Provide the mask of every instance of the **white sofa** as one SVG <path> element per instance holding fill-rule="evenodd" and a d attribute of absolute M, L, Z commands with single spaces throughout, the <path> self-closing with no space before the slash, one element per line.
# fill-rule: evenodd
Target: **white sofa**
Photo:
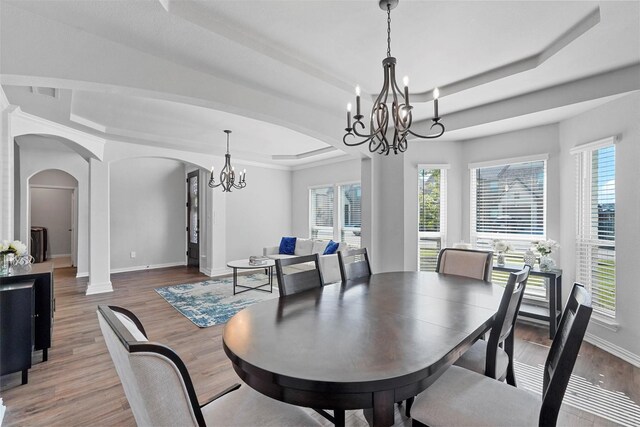
<path fill-rule="evenodd" d="M 279 254 L 279 246 L 267 247 L 263 248 L 263 255 L 273 259 L 281 259 L 299 256 L 310 255 L 316 253 L 320 253 L 320 268 L 323 276 L 323 280 L 325 284 L 337 282 L 341 281 L 341 278 L 337 254 L 322 255 L 326 247 L 329 242 L 327 241 L 297 238 L 294 255 Z M 336 252 L 347 249 L 347 244 L 341 241 Z"/>

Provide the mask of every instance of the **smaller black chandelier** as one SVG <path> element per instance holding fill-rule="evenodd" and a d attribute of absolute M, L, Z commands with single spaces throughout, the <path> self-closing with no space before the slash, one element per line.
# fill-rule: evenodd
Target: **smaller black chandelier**
<path fill-rule="evenodd" d="M 246 187 L 246 168 L 239 175 L 238 183 L 235 182 L 236 175 L 235 172 L 235 168 L 231 166 L 231 156 L 229 152 L 229 134 L 233 131 L 229 130 L 223 130 L 227 135 L 227 151 L 225 155 L 225 164 L 220 173 L 220 182 L 215 185 L 214 172 L 214 167 L 211 168 L 211 173 L 208 185 L 209 187 L 214 188 L 222 186 L 223 192 L 231 192 L 232 188 L 239 189 Z"/>
<path fill-rule="evenodd" d="M 438 114 L 438 100 L 439 92 L 437 88 L 433 90 L 434 106 L 434 116 L 431 130 L 435 127 L 438 132 L 431 135 L 421 135 L 411 130 L 412 120 L 412 107 L 409 102 L 408 77 L 404 77 L 404 92 L 400 89 L 397 83 L 395 74 L 396 58 L 391 56 L 391 10 L 397 6 L 399 0 L 379 0 L 380 8 L 387 11 L 387 57 L 382 61 L 384 72 L 384 81 L 382 90 L 375 100 L 370 117 L 370 134 L 362 133 L 365 127 L 360 109 L 360 87 L 356 85 L 356 115 L 353 117 L 355 121 L 352 126 L 351 119 L 351 104 L 347 104 L 347 122 L 346 133 L 343 138 L 343 143 L 348 146 L 356 146 L 369 142 L 369 151 L 387 155 L 393 150 L 394 155 L 407 150 L 407 136 L 410 134 L 416 137 L 426 139 L 434 139 L 443 135 L 445 131 L 444 125 L 439 122 L 440 118 Z M 392 143 L 388 140 L 386 135 L 390 121 L 393 121 L 394 133 Z M 356 136 L 363 139 L 355 142 L 348 142 L 348 138 L 355 138 Z M 387 106 L 387 103 L 391 103 L 391 112 Z"/>

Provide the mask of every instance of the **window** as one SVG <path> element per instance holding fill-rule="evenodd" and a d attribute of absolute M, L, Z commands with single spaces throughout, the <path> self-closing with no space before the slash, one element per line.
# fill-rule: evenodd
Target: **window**
<path fill-rule="evenodd" d="M 351 248 L 359 248 L 361 244 L 361 185 L 358 183 L 310 188 L 310 239 L 331 240 L 347 243 Z"/>
<path fill-rule="evenodd" d="M 418 263 L 419 271 L 435 271 L 436 267 L 438 254 L 441 248 L 446 246 L 446 169 L 421 165 L 418 169 Z"/>
<path fill-rule="evenodd" d="M 310 190 L 310 203 L 311 201 L 310 211 L 311 219 L 310 234 L 311 238 L 323 240 L 333 239 L 334 235 L 333 228 L 334 220 L 334 187 L 329 187 L 315 188 Z"/>
<path fill-rule="evenodd" d="M 361 184 L 352 184 L 339 186 L 340 192 L 340 221 L 339 225 L 340 229 L 340 241 L 345 242 L 351 247 L 360 248 L 361 244 Z"/>
<path fill-rule="evenodd" d="M 615 153 L 614 138 L 608 138 L 604 140 L 578 147 L 571 152 L 576 156 L 577 199 L 576 238 L 576 280 L 588 287 L 592 295 L 592 304 L 595 312 L 608 317 L 615 318 L 616 310 L 615 236 Z"/>
<path fill-rule="evenodd" d="M 512 160 L 488 165 L 471 165 L 470 218 L 471 244 L 481 249 L 491 249 L 494 238 L 510 242 L 514 250 L 506 254 L 507 262 L 522 265 L 524 252 L 531 247 L 533 242 L 546 239 L 546 157 L 533 158 Z M 542 277 L 530 277 L 525 294 L 528 299 L 548 300 L 548 289 Z M 506 283 L 509 274 L 494 271 L 493 278 L 494 283 Z"/>

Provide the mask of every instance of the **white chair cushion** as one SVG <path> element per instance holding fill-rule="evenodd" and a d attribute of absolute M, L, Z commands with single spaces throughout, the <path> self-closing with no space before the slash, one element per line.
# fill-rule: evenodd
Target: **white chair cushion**
<path fill-rule="evenodd" d="M 305 239 L 297 238 L 294 253 L 297 256 L 299 256 L 312 255 L 313 241 L 309 239 Z"/>
<path fill-rule="evenodd" d="M 246 385 L 242 385 L 238 390 L 229 393 L 203 407 L 202 412 L 207 426 L 317 426 L 321 425 L 301 408 L 271 398 L 261 394 Z"/>
<path fill-rule="evenodd" d="M 538 426 L 539 415 L 541 406 L 541 398 L 535 394 L 525 391 L 457 366 L 452 366 L 433 384 L 423 392 L 417 396 L 411 410 L 412 418 L 422 423 L 433 427 L 442 426 Z"/>
<path fill-rule="evenodd" d="M 485 374 L 487 341 L 479 340 L 455 362 L 455 365 L 481 374 Z M 509 358 L 506 352 L 502 348 L 498 347 L 496 361 L 496 374 L 497 378 L 505 378 L 509 362 Z"/>
<path fill-rule="evenodd" d="M 313 243 L 312 253 L 317 253 L 321 255 L 323 254 L 329 242 L 328 241 L 314 240 Z"/>

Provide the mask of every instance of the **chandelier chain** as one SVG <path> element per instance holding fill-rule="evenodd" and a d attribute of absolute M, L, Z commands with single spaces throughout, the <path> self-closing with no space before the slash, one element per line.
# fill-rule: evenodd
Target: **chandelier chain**
<path fill-rule="evenodd" d="M 387 12 L 388 16 L 387 21 L 387 57 L 391 57 L 391 7 L 389 3 L 387 5 Z"/>

